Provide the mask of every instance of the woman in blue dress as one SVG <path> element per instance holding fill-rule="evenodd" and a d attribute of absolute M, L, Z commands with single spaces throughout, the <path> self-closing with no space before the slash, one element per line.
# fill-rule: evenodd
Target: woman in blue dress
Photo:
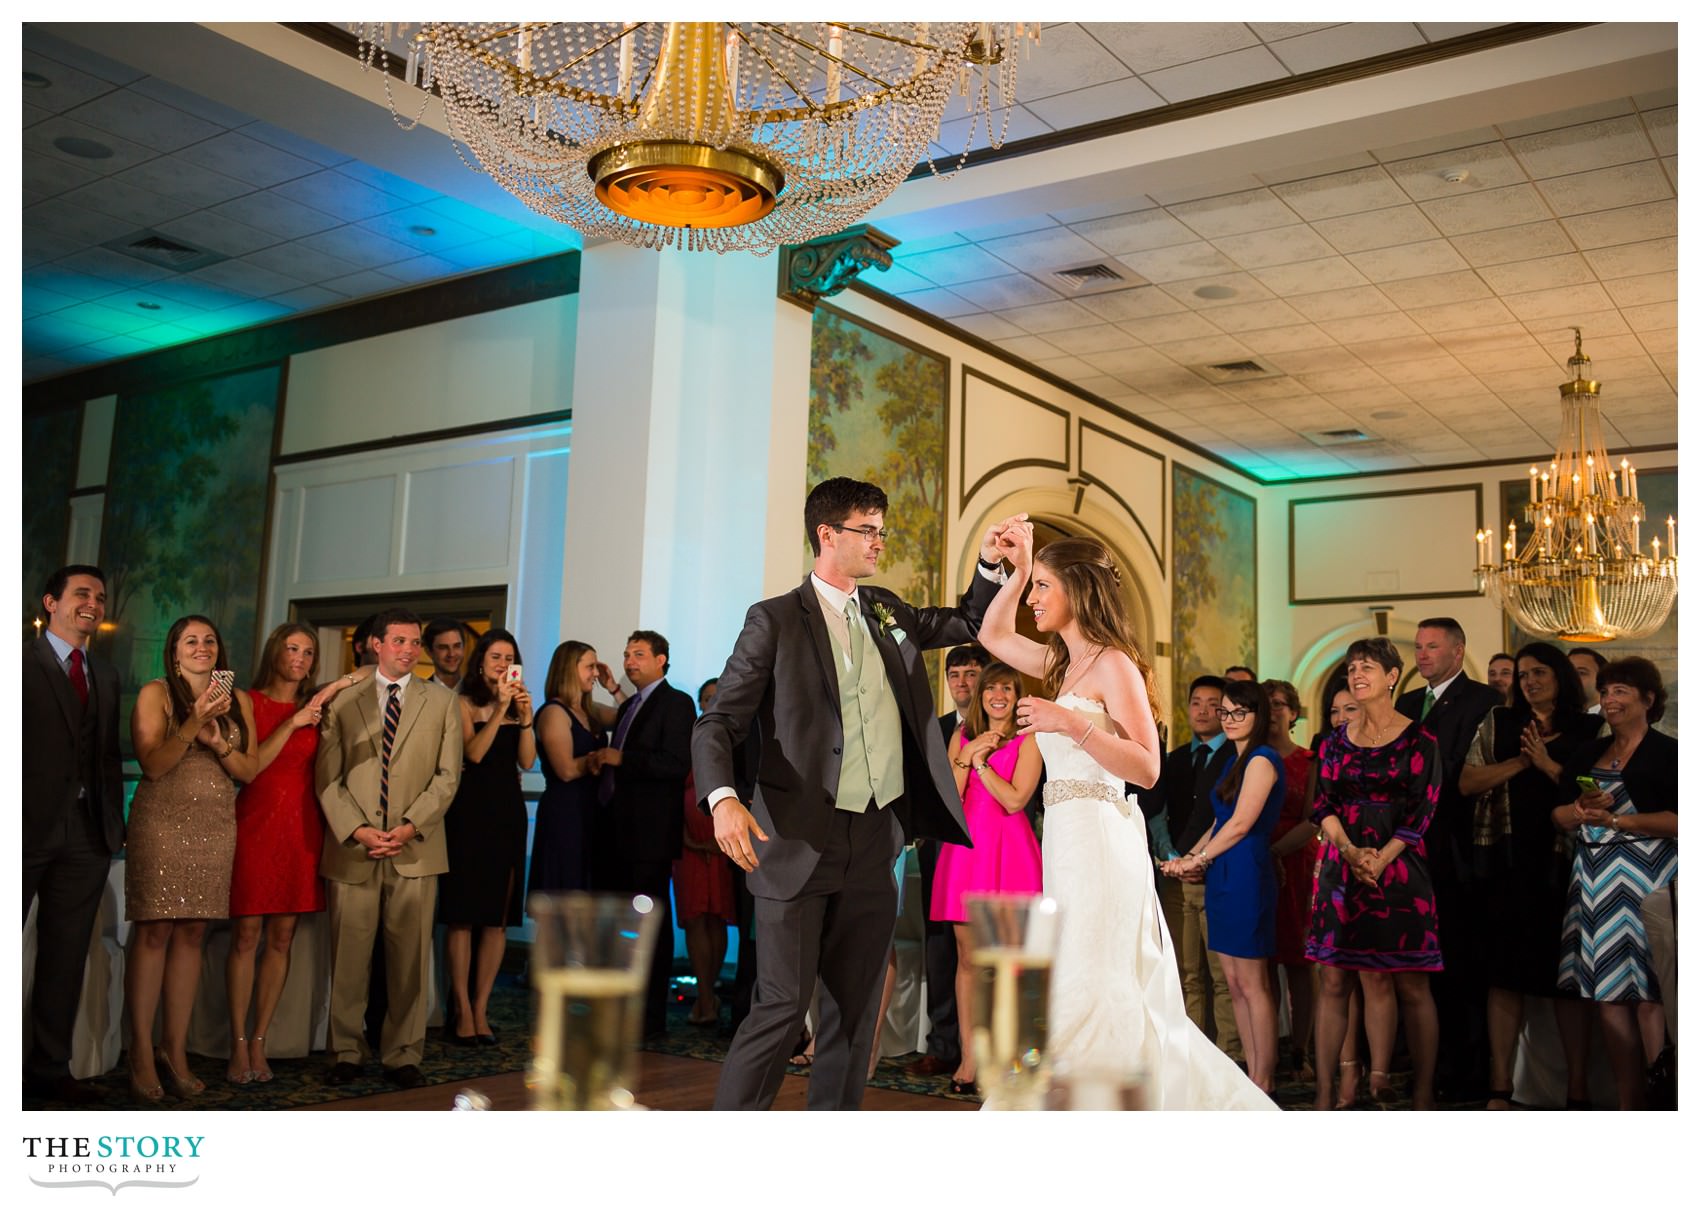
<path fill-rule="evenodd" d="M 614 680 L 608 667 L 598 662 L 595 649 L 579 641 L 561 642 L 552 656 L 545 685 L 546 703 L 536 714 L 535 728 L 545 788 L 537 807 L 528 885 L 530 892 L 589 890 L 596 783 L 591 757 L 606 745 L 607 729 L 615 710 L 592 700 L 592 689 L 600 681 L 605 688 Z M 617 703 L 623 695 L 616 683 L 611 689 Z"/>
<path fill-rule="evenodd" d="M 1229 681 L 1219 713 L 1237 756 L 1211 793 L 1215 824 L 1185 857 L 1163 865 L 1164 873 L 1188 882 L 1205 882 L 1207 947 L 1220 958 L 1246 1057 L 1248 1075 L 1265 1093 L 1273 1091 L 1277 1052 L 1277 1021 L 1268 960 L 1275 952 L 1276 875 L 1268 844 L 1286 793 L 1284 763 L 1269 742 L 1271 715 L 1267 694 L 1258 682 Z"/>

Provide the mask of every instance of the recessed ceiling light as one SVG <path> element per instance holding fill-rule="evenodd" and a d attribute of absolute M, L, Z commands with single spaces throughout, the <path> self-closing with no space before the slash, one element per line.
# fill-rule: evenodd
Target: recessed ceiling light
<path fill-rule="evenodd" d="M 95 159 L 110 158 L 115 153 L 111 147 L 93 140 L 72 136 L 62 136 L 54 140 L 53 146 L 66 154 L 82 158 Z"/>
<path fill-rule="evenodd" d="M 161 305 L 157 303 L 143 300 L 135 302 L 137 307 L 145 310 L 156 311 L 161 309 Z"/>
<path fill-rule="evenodd" d="M 412 225 L 407 230 L 412 234 L 423 237 L 431 237 L 437 234 L 436 229 L 425 225 Z"/>
<path fill-rule="evenodd" d="M 1223 285 L 1206 285 L 1198 288 L 1194 291 L 1195 296 L 1207 299 L 1224 299 L 1236 297 L 1239 292 L 1234 288 Z"/>
<path fill-rule="evenodd" d="M 44 89 L 50 87 L 52 82 L 49 78 L 38 73 L 30 71 L 23 71 L 22 76 L 23 85 L 27 88 Z"/>

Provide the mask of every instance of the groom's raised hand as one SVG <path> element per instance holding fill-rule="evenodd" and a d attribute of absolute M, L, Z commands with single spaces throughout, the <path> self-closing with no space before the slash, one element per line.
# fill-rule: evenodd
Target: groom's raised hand
<path fill-rule="evenodd" d="M 718 848 L 747 873 L 759 866 L 748 836 L 752 830 L 763 843 L 769 839 L 747 808 L 736 797 L 728 796 L 714 803 L 712 810 L 715 837 Z"/>
<path fill-rule="evenodd" d="M 1028 515 L 1024 513 L 1019 513 L 989 526 L 983 537 L 980 552 L 980 559 L 989 564 L 1000 563 L 1004 557 L 1004 551 L 999 541 L 1005 530 L 1017 524 L 1026 522 Z"/>

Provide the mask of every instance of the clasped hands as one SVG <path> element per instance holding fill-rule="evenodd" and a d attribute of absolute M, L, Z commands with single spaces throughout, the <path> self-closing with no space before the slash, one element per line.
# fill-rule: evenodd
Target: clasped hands
<path fill-rule="evenodd" d="M 1204 881 L 1207 862 L 1193 853 L 1176 858 L 1164 861 L 1159 864 L 1159 873 L 1185 883 L 1200 883 Z"/>
<path fill-rule="evenodd" d="M 1342 858 L 1351 874 L 1361 882 L 1370 886 L 1378 886 L 1382 875 L 1392 859 L 1377 848 L 1359 847 L 1348 842 L 1340 848 Z"/>
<path fill-rule="evenodd" d="M 395 857 L 406 843 L 418 836 L 418 832 L 410 822 L 404 822 L 395 828 L 387 831 L 368 825 L 359 826 L 350 837 L 366 849 L 369 859 L 376 860 Z"/>

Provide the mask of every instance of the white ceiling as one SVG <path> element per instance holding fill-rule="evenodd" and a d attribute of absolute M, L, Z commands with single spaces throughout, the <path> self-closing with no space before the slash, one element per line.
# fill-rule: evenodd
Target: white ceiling
<path fill-rule="evenodd" d="M 1572 323 L 1585 328 L 1615 446 L 1675 442 L 1675 25 L 1605 25 L 1300 93 L 909 182 L 870 219 L 899 238 L 896 269 L 865 281 L 1268 479 L 1521 457 L 1551 446 Z M 26 332 L 45 318 L 76 337 L 74 307 L 129 313 L 127 294 L 82 295 L 115 255 L 97 246 L 140 226 L 178 234 L 230 257 L 198 277 L 262 319 L 481 268 L 454 259 L 455 248 L 519 258 L 571 244 L 457 162 L 440 132 L 396 130 L 373 83 L 352 80 L 346 58 L 278 26 L 105 26 L 54 25 L 26 28 L 26 71 L 58 70 L 62 91 L 24 89 Z M 1008 141 L 1127 116 L 1161 118 L 1166 107 L 1471 34 L 1483 25 L 1416 23 L 1067 23 L 1050 25 L 1020 66 Z M 1044 271 L 1103 263 L 1142 285 L 1078 297 Z M 86 132 L 117 150 L 99 165 L 62 154 L 53 140 Z M 1255 360 L 1268 376 L 1213 386 L 1191 367 Z M 1356 426 L 1376 441 L 1351 447 L 1318 447 L 1303 433 Z M 935 152 L 960 153 L 967 125 L 951 110 Z M 25 362 L 25 379 L 59 372 L 65 346 Z M 122 357 L 122 334 L 100 333 L 88 349 Z M 171 303 L 156 283 L 126 286 Z"/>

